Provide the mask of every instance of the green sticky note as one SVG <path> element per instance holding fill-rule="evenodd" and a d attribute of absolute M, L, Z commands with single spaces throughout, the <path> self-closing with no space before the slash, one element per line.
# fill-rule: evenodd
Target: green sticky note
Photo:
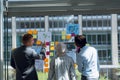
<path fill-rule="evenodd" d="M 54 46 L 54 42 L 51 42 L 50 45 L 53 46 Z"/>
<path fill-rule="evenodd" d="M 62 31 L 62 35 L 66 35 L 66 31 Z"/>
<path fill-rule="evenodd" d="M 50 52 L 50 56 L 54 56 L 54 53 L 52 52 Z"/>
<path fill-rule="evenodd" d="M 66 36 L 64 35 L 62 35 L 62 40 L 65 40 L 66 38 Z"/>
<path fill-rule="evenodd" d="M 37 35 L 33 35 L 33 38 L 36 39 L 37 37 Z"/>

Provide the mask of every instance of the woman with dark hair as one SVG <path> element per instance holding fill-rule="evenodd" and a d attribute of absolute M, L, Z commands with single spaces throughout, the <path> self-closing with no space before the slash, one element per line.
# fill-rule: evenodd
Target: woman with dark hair
<path fill-rule="evenodd" d="M 99 62 L 98 58 L 97 51 L 94 47 L 88 46 L 86 46 L 87 41 L 86 40 L 85 36 L 81 35 L 77 35 L 76 37 L 75 35 L 75 44 L 77 48 L 76 54 L 78 67 L 79 72 L 81 72 L 82 73 L 81 80 L 99 80 Z"/>

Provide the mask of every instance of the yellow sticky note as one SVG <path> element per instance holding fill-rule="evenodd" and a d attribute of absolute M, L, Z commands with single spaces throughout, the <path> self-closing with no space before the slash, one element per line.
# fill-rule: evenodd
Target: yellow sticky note
<path fill-rule="evenodd" d="M 54 42 L 51 42 L 50 45 L 53 46 L 54 46 Z"/>
<path fill-rule="evenodd" d="M 50 56 L 54 56 L 54 53 L 52 52 L 50 52 Z"/>
<path fill-rule="evenodd" d="M 51 46 L 50 49 L 52 52 L 54 50 L 54 46 Z"/>
<path fill-rule="evenodd" d="M 33 38 L 36 39 L 37 37 L 37 35 L 33 35 Z"/>

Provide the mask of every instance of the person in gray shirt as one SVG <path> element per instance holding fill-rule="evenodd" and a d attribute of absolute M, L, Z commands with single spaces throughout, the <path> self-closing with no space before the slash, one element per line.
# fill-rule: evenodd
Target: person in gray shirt
<path fill-rule="evenodd" d="M 34 49 L 31 48 L 32 44 L 33 46 L 34 41 L 33 36 L 30 34 L 25 34 L 22 38 L 23 45 L 13 50 L 11 56 L 11 61 L 10 63 L 12 67 L 16 70 L 16 80 L 38 80 L 37 73 L 35 67 L 35 59 L 44 59 L 45 57 L 46 56 L 42 54 L 41 56 L 41 54 L 37 54 Z"/>
<path fill-rule="evenodd" d="M 48 80 L 76 80 L 76 76 L 74 66 L 74 62 L 72 58 L 66 55 L 66 45 L 62 43 L 59 43 L 56 47 L 56 55 L 57 53 L 56 57 L 53 58 L 50 63 L 50 67 L 48 76 Z"/>

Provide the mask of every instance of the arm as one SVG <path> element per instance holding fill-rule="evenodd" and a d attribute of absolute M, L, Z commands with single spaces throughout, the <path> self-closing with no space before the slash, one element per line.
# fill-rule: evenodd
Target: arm
<path fill-rule="evenodd" d="M 76 80 L 76 75 L 74 65 L 74 61 L 72 60 L 70 67 L 70 74 L 71 80 Z"/>
<path fill-rule="evenodd" d="M 13 50 L 11 53 L 11 57 L 10 64 L 15 70 L 16 68 L 14 58 Z"/>
<path fill-rule="evenodd" d="M 50 67 L 48 75 L 48 80 L 52 80 L 54 77 L 55 71 L 55 67 L 54 63 L 55 65 L 55 60 L 53 58 L 50 63 Z"/>
<path fill-rule="evenodd" d="M 45 52 L 40 52 L 40 54 L 38 54 L 34 51 L 36 50 L 33 50 L 33 58 L 36 59 L 43 59 L 41 60 L 45 59 Z"/>
<path fill-rule="evenodd" d="M 77 63 L 79 72 L 82 72 L 83 68 L 83 61 L 80 55 L 78 54 L 76 54 L 77 61 L 76 59 Z"/>

